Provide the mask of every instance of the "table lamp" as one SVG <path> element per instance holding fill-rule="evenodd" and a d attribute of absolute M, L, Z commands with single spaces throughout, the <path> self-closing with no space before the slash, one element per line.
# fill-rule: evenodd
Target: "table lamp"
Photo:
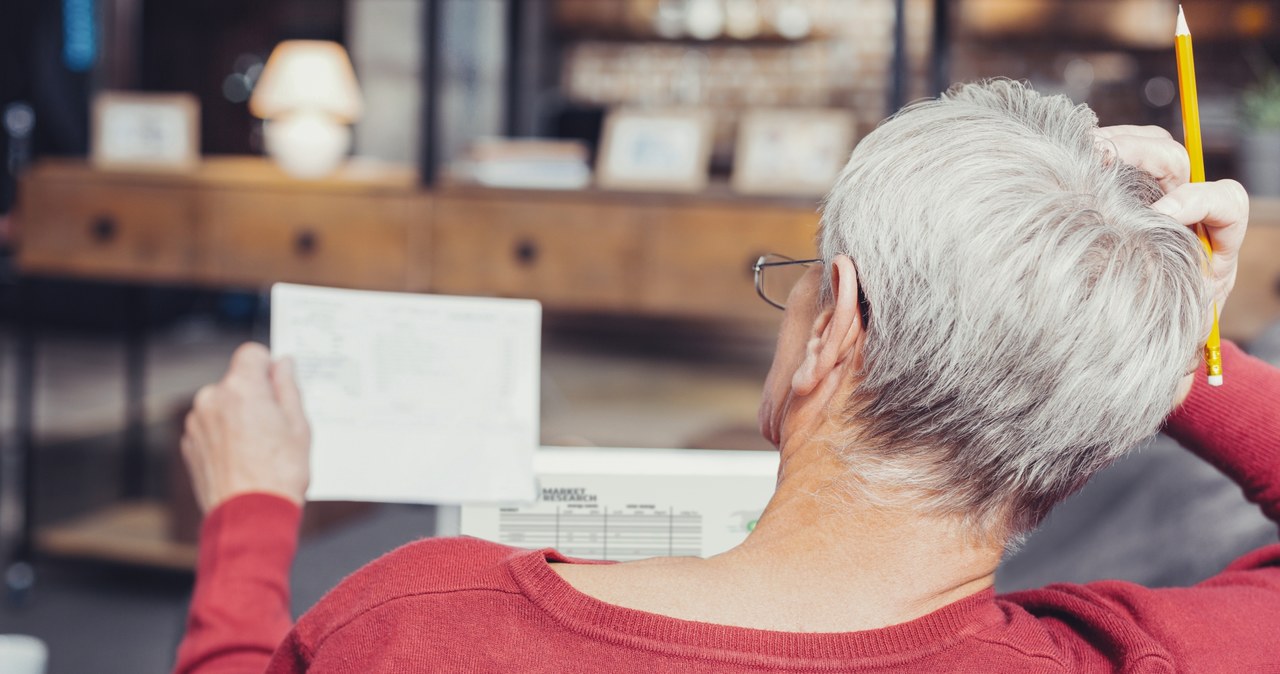
<path fill-rule="evenodd" d="M 289 174 L 299 178 L 310 179 L 323 177 L 338 168 L 351 146 L 351 123 L 358 119 L 362 111 L 361 95 L 348 54 L 340 44 L 326 41 L 295 40 L 279 43 L 270 56 L 249 102 L 250 113 L 264 120 L 264 137 L 267 153 Z"/>

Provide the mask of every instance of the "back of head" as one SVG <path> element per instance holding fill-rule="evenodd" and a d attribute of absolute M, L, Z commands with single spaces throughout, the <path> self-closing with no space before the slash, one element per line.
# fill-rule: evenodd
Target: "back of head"
<path fill-rule="evenodd" d="M 1111 160 L 1094 136 L 1095 114 L 1061 96 L 1043 97 L 1020 83 L 998 80 L 957 87 L 940 98 L 910 106 L 862 140 L 825 204 L 820 246 L 824 259 L 845 252 L 853 261 L 870 307 L 861 377 L 845 409 L 851 433 L 837 443 L 860 484 L 905 495 L 915 506 L 934 514 L 959 517 L 986 535 L 1020 534 L 1035 526 L 1053 505 L 1157 428 L 1170 409 L 1179 381 L 1191 367 L 1207 325 L 1208 289 L 1202 275 L 1202 252 L 1192 233 L 1148 207 L 1161 193 L 1149 174 Z"/>

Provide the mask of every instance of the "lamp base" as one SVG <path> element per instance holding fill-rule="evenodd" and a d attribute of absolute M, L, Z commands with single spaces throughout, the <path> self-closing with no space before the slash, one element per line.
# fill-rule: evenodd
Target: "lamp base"
<path fill-rule="evenodd" d="M 264 122 L 264 139 L 267 152 L 289 175 L 302 179 L 319 179 L 334 172 L 343 162 L 351 146 L 352 137 L 351 128 L 322 113 L 298 112 Z"/>

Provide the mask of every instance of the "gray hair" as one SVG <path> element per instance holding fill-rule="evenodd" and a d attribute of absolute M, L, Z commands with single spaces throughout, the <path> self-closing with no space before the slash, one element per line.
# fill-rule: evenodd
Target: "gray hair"
<path fill-rule="evenodd" d="M 824 204 L 819 246 L 824 260 L 844 252 L 853 260 L 870 309 L 860 379 L 843 411 L 849 434 L 835 442 L 858 484 L 910 494 L 909 502 L 929 513 L 957 517 L 982 534 L 1015 538 L 1035 527 L 1055 504 L 1081 487 L 1089 477 L 1158 429 L 1171 407 L 1179 381 L 1192 366 L 1207 325 L 1209 289 L 1202 272 L 1203 253 L 1192 232 L 1148 207 L 1162 193 L 1151 175 L 1114 160 L 1095 138 L 1096 115 L 1062 96 L 1042 96 L 1017 81 L 997 80 L 955 87 L 939 99 L 915 103 L 887 121 L 861 141 Z"/>

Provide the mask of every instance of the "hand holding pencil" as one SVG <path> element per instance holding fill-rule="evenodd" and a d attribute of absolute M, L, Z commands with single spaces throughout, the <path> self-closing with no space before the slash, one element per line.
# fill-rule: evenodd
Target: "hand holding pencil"
<path fill-rule="evenodd" d="M 1097 129 L 1096 135 L 1115 159 L 1142 169 L 1156 178 L 1165 194 L 1151 206 L 1191 229 L 1203 227 L 1214 250 L 1209 279 L 1213 286 L 1213 295 L 1216 306 L 1221 310 L 1234 285 L 1239 251 L 1245 237 L 1249 214 L 1249 200 L 1244 188 L 1234 179 L 1190 184 L 1190 169 L 1187 152 L 1166 129 L 1154 126 L 1113 126 Z M 1195 374 L 1188 374 L 1173 403 L 1174 408 L 1180 405 L 1191 389 Z"/>
<path fill-rule="evenodd" d="M 1188 154 L 1181 144 L 1165 129 L 1155 126 L 1113 126 L 1098 129 L 1096 133 L 1118 160 L 1142 169 L 1156 178 L 1165 194 L 1151 207 L 1193 230 L 1203 226 L 1214 252 L 1209 272 L 1216 304 L 1220 312 L 1234 284 L 1239 251 L 1245 237 L 1249 215 L 1249 200 L 1243 186 L 1231 179 L 1191 184 Z"/>

